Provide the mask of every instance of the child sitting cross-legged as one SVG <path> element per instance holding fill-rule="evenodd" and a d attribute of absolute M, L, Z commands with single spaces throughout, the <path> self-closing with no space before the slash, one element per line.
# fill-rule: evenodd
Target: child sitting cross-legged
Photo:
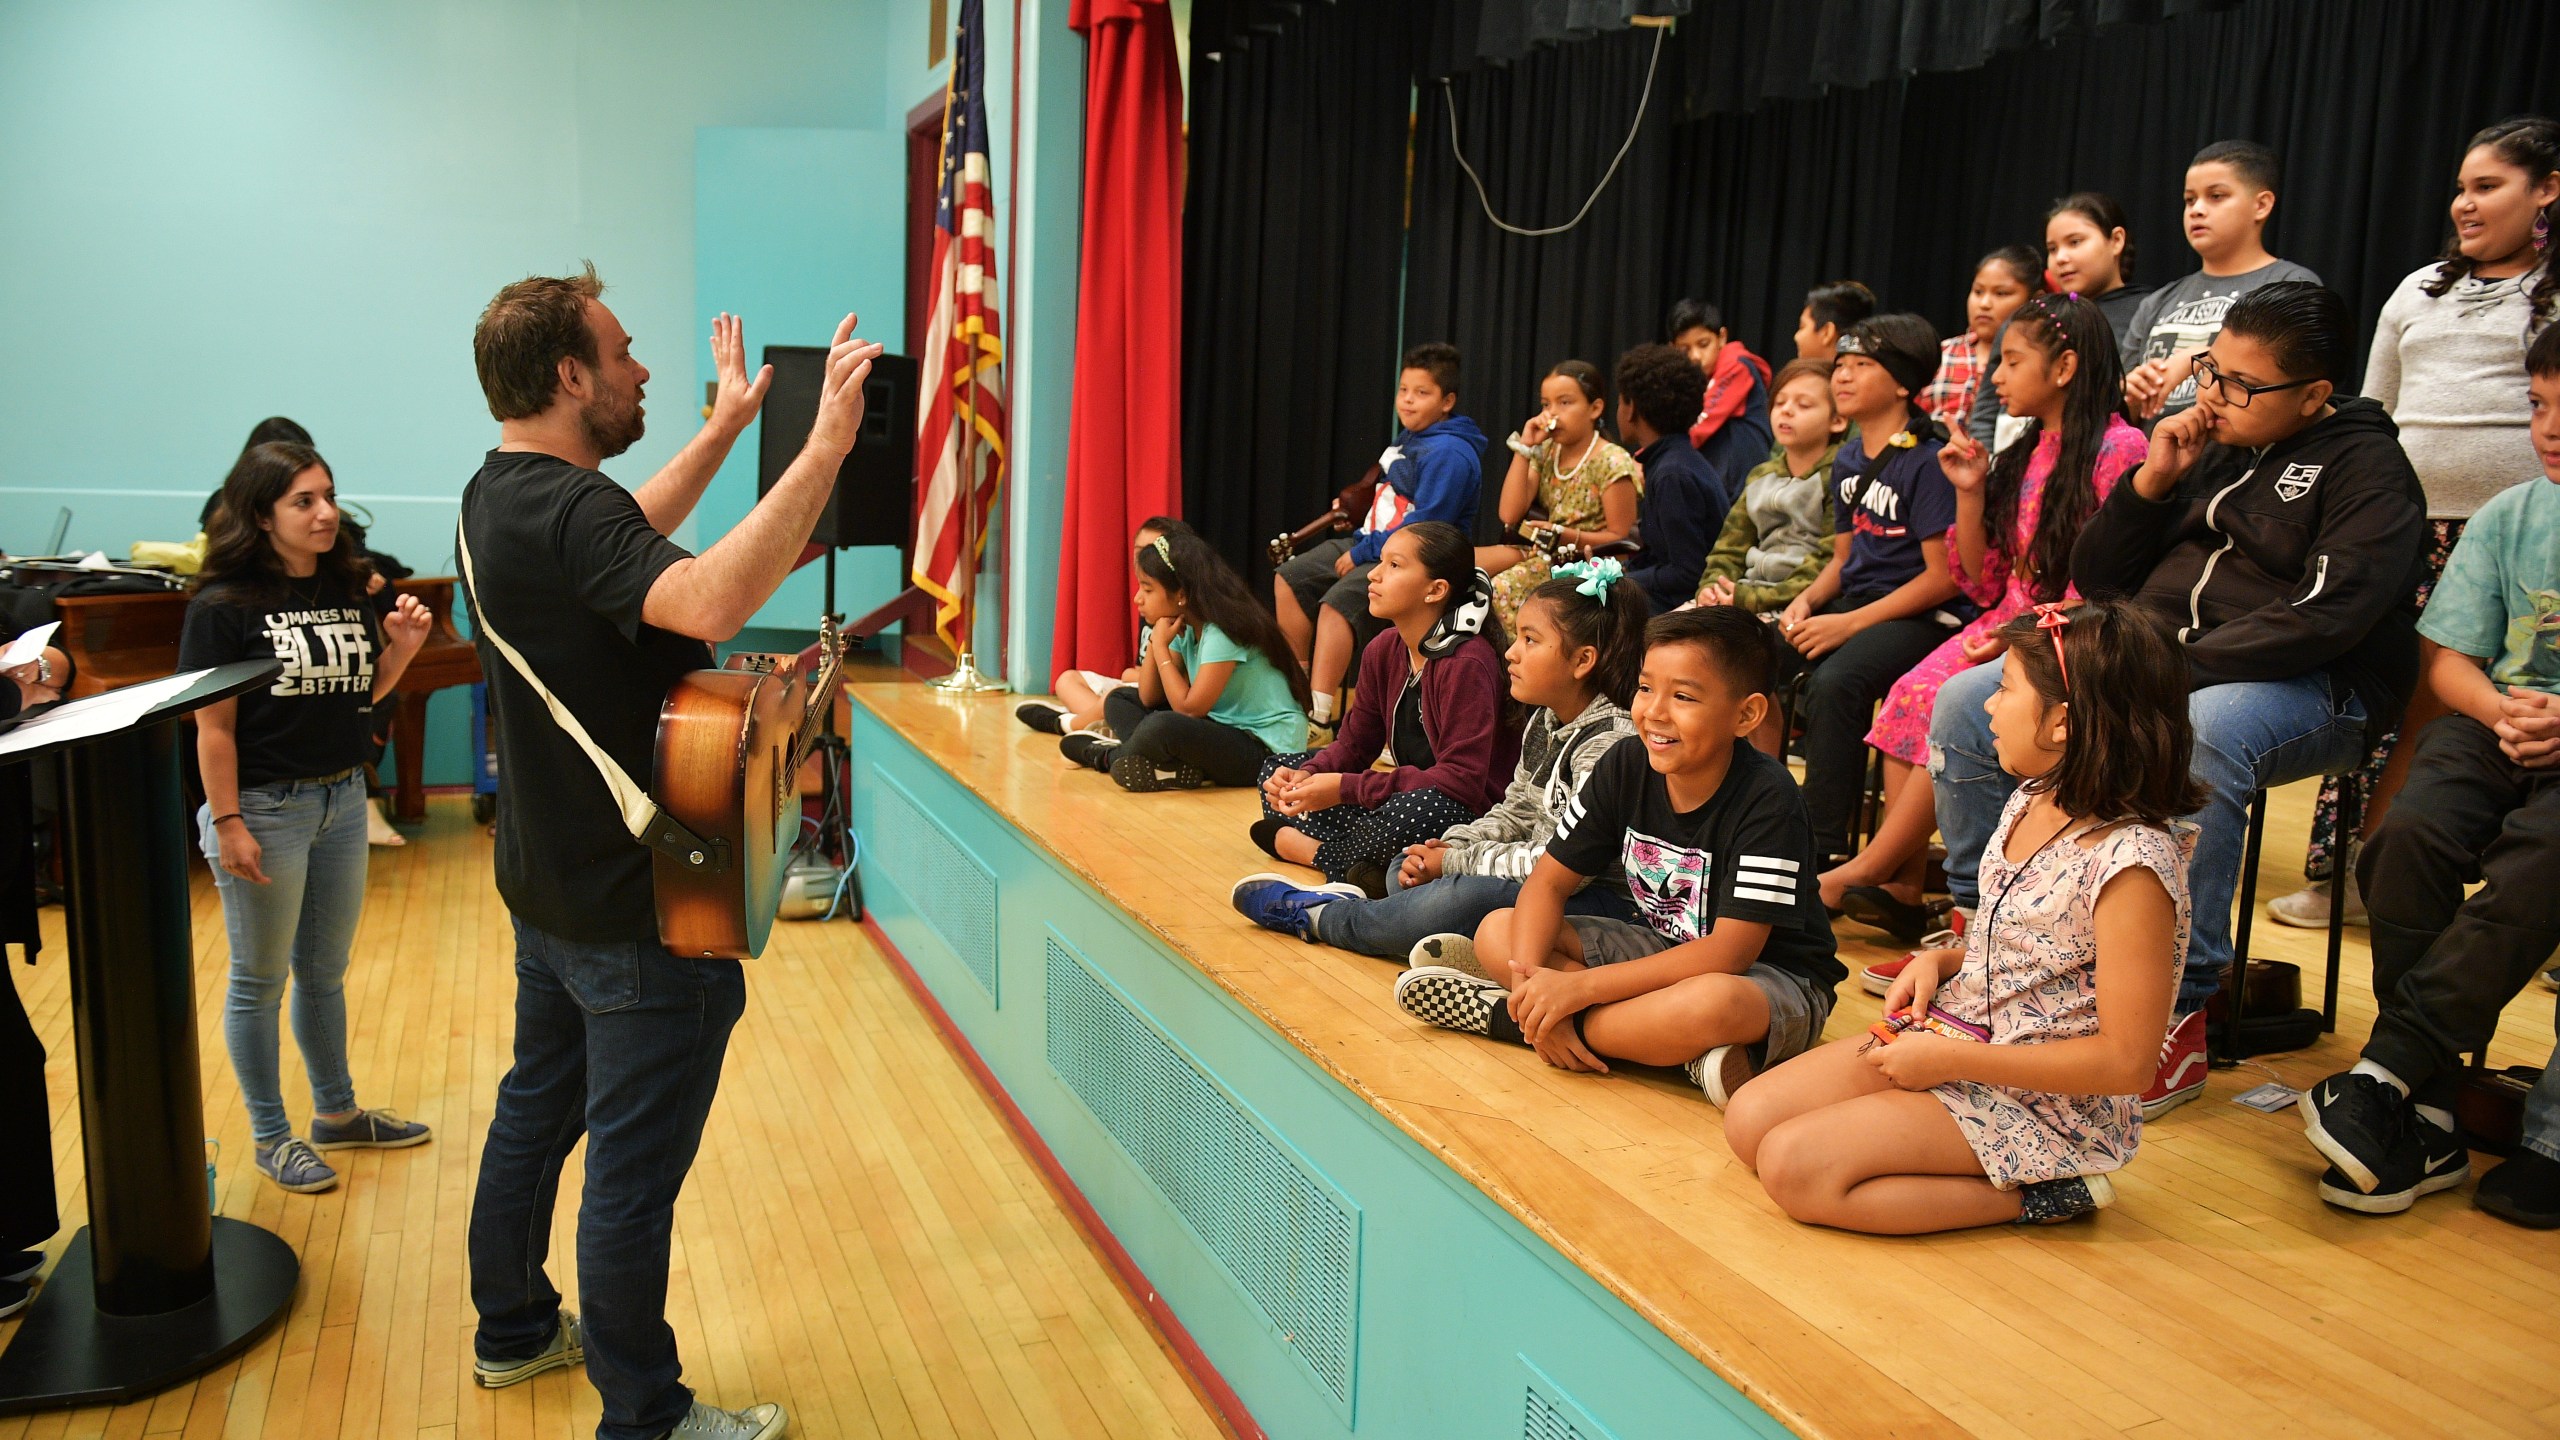
<path fill-rule="evenodd" d="M 1759 1078 L 1728 1111 L 1727 1141 L 1795 1220 L 1872 1233 L 1911 1234 L 2003 1223 L 2052 1223 L 2084 1216 L 2113 1202 L 2109 1173 L 2132 1159 L 2142 1131 L 2138 1095 L 2154 1079 L 2189 931 L 2186 866 L 2195 827 L 2174 818 L 2196 807 L 2186 658 L 2164 626 L 2131 602 L 2107 601 L 2068 610 L 2049 603 L 2002 626 L 2007 649 L 1998 687 L 1984 703 L 2001 766 L 2021 779 L 1981 859 L 1984 905 L 1961 950 L 1922 950 L 1903 968 L 1885 997 L 1885 1019 L 1866 1035 L 1829 1044 Z"/>
<path fill-rule="evenodd" d="M 1111 739 L 1103 714 L 1104 698 L 1115 689 L 1136 684 L 1146 649 L 1146 622 L 1141 619 L 1134 650 L 1141 664 L 1134 664 L 1117 675 L 1077 668 L 1061 671 L 1054 681 L 1055 699 L 1033 698 L 1015 707 L 1018 720 L 1033 730 L 1060 736 L 1085 730 Z M 1133 550 L 1144 551 L 1163 535 L 1195 533 L 1183 520 L 1157 515 L 1141 523 L 1132 537 Z"/>
<path fill-rule="evenodd" d="M 1637 734 L 1613 747 L 1567 810 L 1512 908 L 1487 917 L 1475 934 L 1472 954 L 1482 974 L 1447 965 L 1417 966 L 1399 978 L 1395 994 L 1402 1009 L 1433 1024 L 1531 1046 L 1558 1068 L 1605 1072 L 1608 1058 L 1660 1066 L 1683 1066 L 1718 1106 L 1760 1067 L 1784 1060 L 1814 1044 L 1829 1014 L 1842 969 L 1816 893 L 1809 825 L 1786 767 L 1741 740 L 1759 726 L 1769 704 L 1774 648 L 1764 623 L 1730 606 L 1665 614 L 1652 622 L 1632 710 Z M 1566 913 L 1565 901 L 1585 880 L 1620 866 L 1644 922 Z"/>
<path fill-rule="evenodd" d="M 1452 963 L 1428 937 L 1464 945 L 1485 916 L 1511 905 L 1555 829 L 1558 815 L 1574 798 L 1603 755 L 1632 730 L 1625 708 L 1643 658 L 1647 600 L 1612 558 L 1563 565 L 1520 606 L 1518 628 L 1506 655 L 1512 699 L 1531 710 L 1517 767 L 1501 803 L 1479 818 L 1408 847 L 1386 874 L 1387 895 L 1372 901 L 1350 884 L 1310 888 L 1284 875 L 1249 875 L 1235 885 L 1231 901 L 1240 912 L 1266 928 L 1369 955 L 1423 963 Z M 1613 874 L 1592 880 L 1565 901 L 1568 912 L 1636 918 L 1622 881 Z"/>
<path fill-rule="evenodd" d="M 1517 758 L 1520 735 L 1503 676 L 1501 625 L 1491 614 L 1491 581 L 1474 564 L 1474 551 L 1463 531 L 1441 521 L 1407 522 L 1388 536 L 1365 585 L 1368 611 L 1389 626 L 1362 653 L 1353 703 L 1335 742 L 1312 754 L 1292 753 L 1265 760 L 1261 773 L 1264 816 L 1251 829 L 1255 843 L 1279 860 L 1319 868 L 1330 883 L 1349 884 L 1372 898 L 1386 894 L 1386 870 L 1410 845 L 1441 836 L 1450 826 L 1474 819 L 1493 805 Z"/>
<path fill-rule="evenodd" d="M 1103 698 L 1104 715 L 1115 739 L 1081 732 L 1063 737 L 1060 750 L 1070 761 L 1109 773 L 1122 788 L 1137 792 L 1253 784 L 1269 755 L 1297 750 L 1306 740 L 1306 685 L 1275 619 L 1251 597 L 1239 575 L 1203 539 L 1186 529 L 1157 536 L 1137 552 L 1137 605 L 1148 630 L 1133 683 L 1113 688 Z"/>

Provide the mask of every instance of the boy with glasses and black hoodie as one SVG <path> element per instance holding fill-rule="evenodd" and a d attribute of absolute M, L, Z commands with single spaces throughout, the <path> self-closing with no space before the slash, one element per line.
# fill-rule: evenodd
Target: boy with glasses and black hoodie
<path fill-rule="evenodd" d="M 2375 402 L 2333 393 L 2352 362 L 2356 326 L 2337 294 L 2317 284 L 2280 281 L 2237 299 L 2195 369 L 2199 402 L 2156 428 L 2147 459 L 2086 522 L 2071 554 L 2074 582 L 2090 600 L 2131 596 L 2171 628 L 2191 663 L 2195 775 L 2208 791 L 2190 877 L 2194 923 L 2172 1031 L 2143 1110 L 2153 1118 L 2201 1092 L 2206 1072 L 2203 1011 L 2232 959 L 2230 921 L 2253 791 L 2347 768 L 2394 724 L 2417 679 L 2415 580 L 2422 562 L 2425 500 L 2391 421 Z M 1960 908 L 1976 904 L 1977 861 L 2015 781 L 1998 767 L 1981 704 L 1998 678 L 1997 662 L 1955 676 L 1942 688 L 1931 726 L 1949 885 Z"/>

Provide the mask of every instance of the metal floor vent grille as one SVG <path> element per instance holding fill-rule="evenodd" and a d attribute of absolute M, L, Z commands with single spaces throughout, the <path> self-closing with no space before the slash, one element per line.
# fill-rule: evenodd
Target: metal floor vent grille
<path fill-rule="evenodd" d="M 998 997 L 997 893 L 995 878 L 952 835 L 928 815 L 896 780 L 875 764 L 876 788 L 872 830 L 866 849 L 875 856 L 894 857 L 896 864 L 874 867 L 872 875 L 886 877 L 953 950 L 993 1001 Z"/>
<path fill-rule="evenodd" d="M 1520 1357 L 1529 1374 L 1524 1403 L 1523 1440 L 1615 1440 L 1613 1433 L 1593 1419 L 1572 1397 L 1524 1357 Z"/>
<path fill-rule="evenodd" d="M 1325 1389 L 1346 1408 L 1352 1393 L 1356 1332 L 1359 1214 L 1349 1198 L 1302 1163 L 1220 1086 L 1135 1011 L 1054 934 L 1046 941 L 1047 1051 L 1051 1066 L 1150 1179 Z"/>

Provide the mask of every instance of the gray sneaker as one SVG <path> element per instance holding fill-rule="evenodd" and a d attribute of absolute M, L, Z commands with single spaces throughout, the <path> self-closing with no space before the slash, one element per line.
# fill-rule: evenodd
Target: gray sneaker
<path fill-rule="evenodd" d="M 1450 931 L 1427 936 L 1415 944 L 1407 954 L 1408 968 L 1436 966 L 1454 969 L 1479 979 L 1491 980 L 1476 956 L 1471 937 Z"/>
<path fill-rule="evenodd" d="M 576 1313 L 562 1309 L 553 1337 L 543 1349 L 531 1357 L 519 1360 L 492 1361 L 475 1357 L 474 1376 L 478 1386 L 493 1389 L 515 1385 L 547 1371 L 579 1365 L 583 1362 L 582 1334 Z"/>
<path fill-rule="evenodd" d="M 788 1419 L 782 1405 L 770 1402 L 754 1405 L 737 1412 L 723 1410 L 696 1401 L 682 1422 L 669 1432 L 665 1440 L 772 1440 L 787 1431 Z"/>
<path fill-rule="evenodd" d="M 334 1121 L 314 1115 L 310 1127 L 310 1143 L 315 1150 L 327 1151 L 356 1148 L 402 1148 L 424 1143 L 431 1137 L 430 1128 L 421 1123 L 406 1121 L 387 1109 L 361 1109 L 345 1119 Z"/>
<path fill-rule="evenodd" d="M 317 1156 L 301 1138 L 289 1136 L 270 1147 L 257 1147 L 254 1152 L 254 1163 L 259 1172 L 280 1188 L 291 1193 L 316 1193 L 332 1189 L 338 1182 L 337 1173 Z"/>

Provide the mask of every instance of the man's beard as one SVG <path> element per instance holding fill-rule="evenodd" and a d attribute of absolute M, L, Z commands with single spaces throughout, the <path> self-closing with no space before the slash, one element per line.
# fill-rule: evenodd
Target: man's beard
<path fill-rule="evenodd" d="M 625 452 L 643 436 L 645 427 L 639 393 L 636 389 L 623 395 L 599 395 L 579 411 L 579 419 L 587 437 L 601 458 L 612 458 Z"/>

